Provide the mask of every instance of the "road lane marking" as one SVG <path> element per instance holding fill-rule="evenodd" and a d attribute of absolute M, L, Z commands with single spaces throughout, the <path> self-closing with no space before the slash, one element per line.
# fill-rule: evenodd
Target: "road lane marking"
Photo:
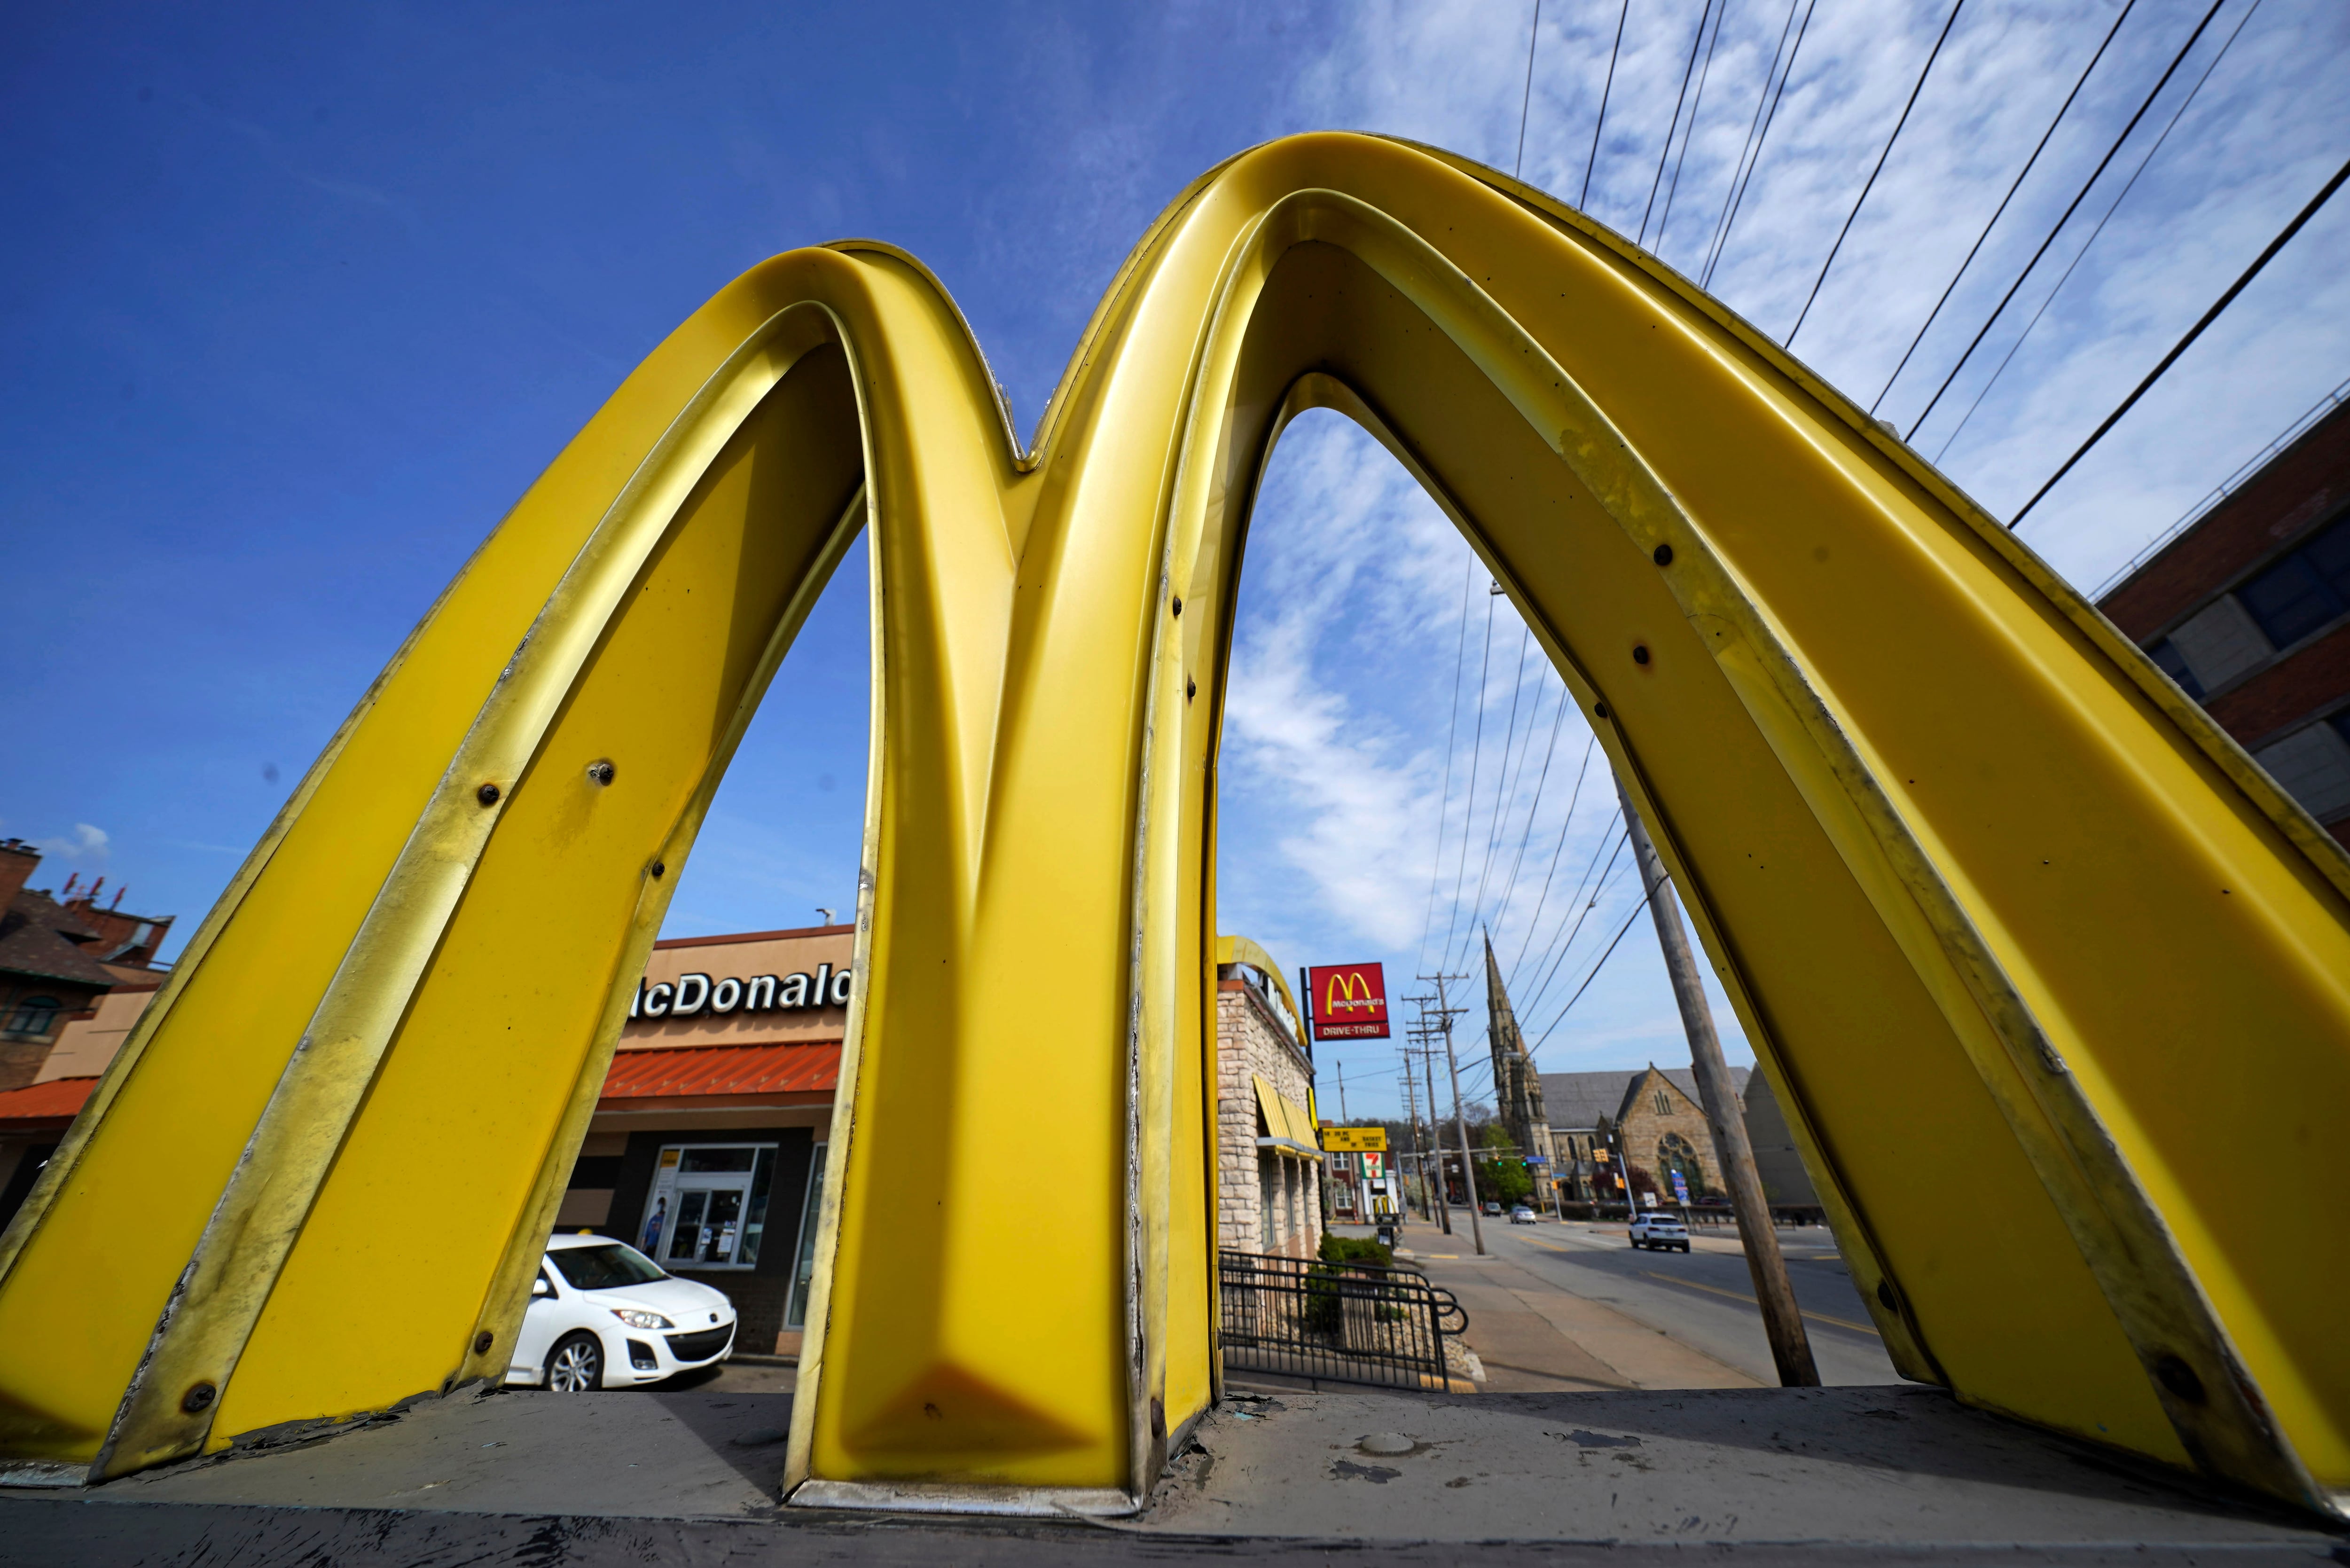
<path fill-rule="evenodd" d="M 1648 1271 L 1643 1271 L 1647 1277 L 1741 1302 L 1760 1310 L 1754 1298 L 1739 1293 Z M 1801 1316 L 1876 1336 L 1878 1332 L 1872 1326 L 1799 1308 Z"/>

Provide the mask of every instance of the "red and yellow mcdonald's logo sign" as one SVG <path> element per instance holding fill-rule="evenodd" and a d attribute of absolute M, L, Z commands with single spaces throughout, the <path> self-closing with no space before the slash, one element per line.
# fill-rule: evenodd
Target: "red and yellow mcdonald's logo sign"
<path fill-rule="evenodd" d="M 1382 964 L 1373 963 L 1318 967 L 1308 969 L 1309 1007 L 1312 1013 L 1311 1033 L 1314 1040 L 1388 1037 L 1389 1031 Z"/>

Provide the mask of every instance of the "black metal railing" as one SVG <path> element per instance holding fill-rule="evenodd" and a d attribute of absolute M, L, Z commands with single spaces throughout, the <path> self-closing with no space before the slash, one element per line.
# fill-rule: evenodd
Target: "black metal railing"
<path fill-rule="evenodd" d="M 1415 1388 L 1445 1388 L 1449 1378 L 1444 1339 L 1466 1330 L 1467 1315 L 1451 1294 L 1413 1271 L 1367 1263 L 1326 1262 L 1225 1251 L 1220 1253 L 1222 1347 L 1227 1369 L 1250 1369 L 1293 1376 Z"/>

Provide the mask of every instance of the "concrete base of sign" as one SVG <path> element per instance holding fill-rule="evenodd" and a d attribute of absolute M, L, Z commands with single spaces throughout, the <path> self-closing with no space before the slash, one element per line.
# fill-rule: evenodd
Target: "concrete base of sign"
<path fill-rule="evenodd" d="M 1231 1400 L 1204 1420 L 1142 1516 L 1128 1521 L 990 1521 L 783 1508 L 775 1492 L 791 1395 L 711 1391 L 567 1397 L 528 1392 L 472 1393 L 417 1404 L 397 1419 L 132 1477 L 92 1490 L 0 1490 L 0 1563 L 693 1563 L 745 1561 L 1042 1564 L 1205 1559 L 1318 1563 L 1336 1549 L 1362 1563 L 1451 1563 L 1472 1542 L 1482 1562 L 1622 1563 L 1702 1549 L 1752 1563 L 1978 1561 L 1989 1551 L 2013 1563 L 2303 1563 L 2350 1556 L 2315 1522 L 2212 1493 L 1959 1406 L 1937 1390 L 1899 1387 L 1459 1397 L 1321 1393 Z"/>

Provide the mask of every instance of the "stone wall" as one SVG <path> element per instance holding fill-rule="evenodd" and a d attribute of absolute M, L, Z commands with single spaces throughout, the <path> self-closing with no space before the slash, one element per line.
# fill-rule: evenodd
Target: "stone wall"
<path fill-rule="evenodd" d="M 1259 1075 L 1299 1106 L 1310 1106 L 1311 1069 L 1275 1012 L 1243 978 L 1220 979 L 1218 996 L 1218 1241 L 1220 1247 L 1242 1251 L 1311 1257 L 1318 1251 L 1322 1225 L 1321 1161 L 1256 1146 L 1268 1130 L 1262 1122 L 1253 1079 Z"/>

